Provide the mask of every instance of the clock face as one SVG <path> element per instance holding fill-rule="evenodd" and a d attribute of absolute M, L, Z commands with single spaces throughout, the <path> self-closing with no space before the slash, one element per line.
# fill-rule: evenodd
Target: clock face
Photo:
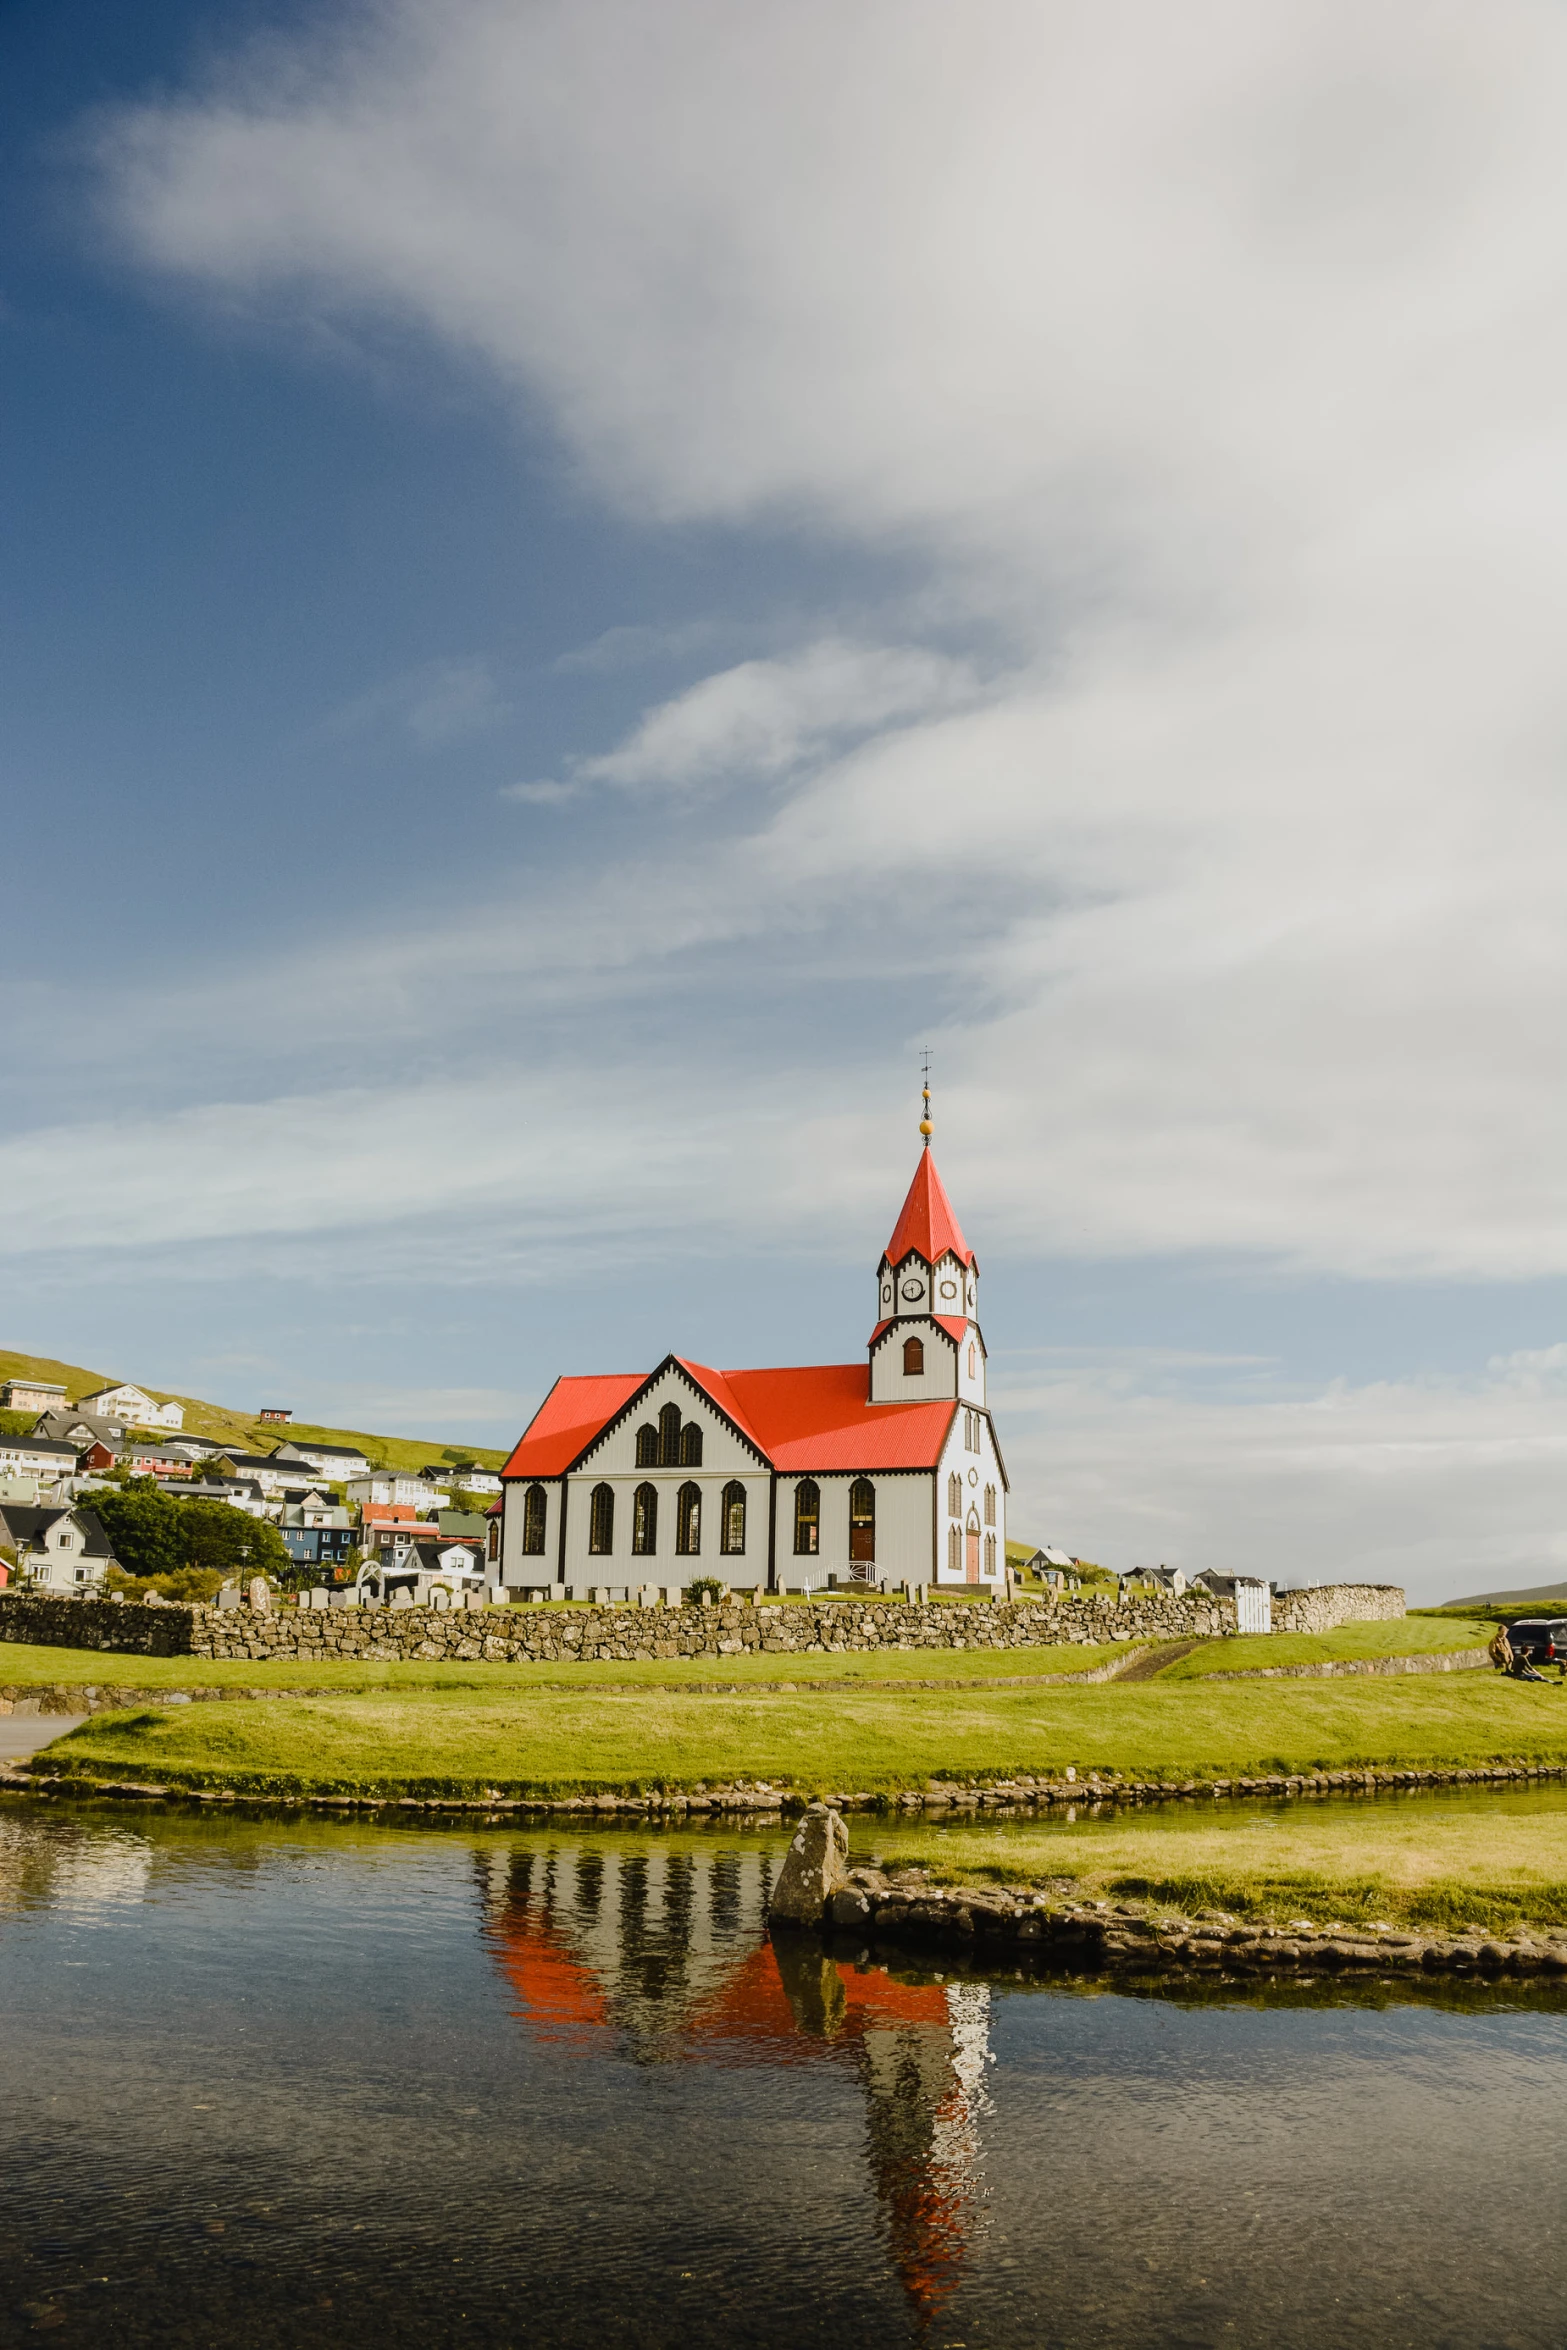
<path fill-rule="evenodd" d="M 924 1283 L 917 1280 L 906 1280 L 902 1285 L 902 1298 L 908 1302 L 917 1302 L 924 1296 Z"/>
<path fill-rule="evenodd" d="M 971 1310 L 974 1306 L 976 1301 L 976 1291 L 975 1286 L 971 1281 L 968 1286 L 967 1297 L 967 1302 Z"/>
<path fill-rule="evenodd" d="M 954 1300 L 958 1297 L 958 1286 L 953 1280 L 943 1280 L 940 1285 L 940 1294 L 943 1299 Z"/>
<path fill-rule="evenodd" d="M 881 1292 L 882 1302 L 890 1305 L 894 1299 L 894 1291 L 892 1283 L 883 1283 Z"/>

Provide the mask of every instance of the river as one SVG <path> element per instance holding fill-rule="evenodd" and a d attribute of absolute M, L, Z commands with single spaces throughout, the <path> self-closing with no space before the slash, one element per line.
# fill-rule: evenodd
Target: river
<path fill-rule="evenodd" d="M 438 1828 L 32 1804 L 0 1801 L 0 1996 L 6 2164 L 0 2204 L 0 2341 L 251 2345 L 485 2342 L 668 2345 L 1186 2346 L 1558 2350 L 1567 2333 L 1560 2218 L 1567 2205 L 1567 1998 L 1525 1986 L 1110 1989 L 1089 1975 L 984 1981 L 924 1965 L 886 1971 L 805 1941 L 773 1947 L 762 1926 L 766 1887 L 786 1842 L 777 1829 Z"/>

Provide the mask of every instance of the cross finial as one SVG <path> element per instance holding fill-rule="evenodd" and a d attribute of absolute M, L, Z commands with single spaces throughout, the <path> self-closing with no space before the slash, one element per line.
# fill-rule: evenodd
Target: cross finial
<path fill-rule="evenodd" d="M 919 1127 L 923 1140 L 923 1147 L 928 1150 L 933 1130 L 930 1106 L 931 1096 L 929 1082 L 931 1056 L 928 1049 L 922 1055 L 922 1116 Z"/>

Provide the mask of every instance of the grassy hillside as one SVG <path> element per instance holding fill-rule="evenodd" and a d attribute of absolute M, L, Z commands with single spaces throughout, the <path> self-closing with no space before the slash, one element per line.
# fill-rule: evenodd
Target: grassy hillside
<path fill-rule="evenodd" d="M 93 1370 L 53 1359 L 0 1350 L 0 1381 L 26 1377 L 65 1385 L 67 1400 L 74 1403 L 94 1390 L 130 1379 L 158 1402 L 178 1401 L 185 1407 L 184 1432 L 201 1437 L 208 1437 L 248 1452 L 268 1452 L 286 1438 L 360 1446 L 374 1463 L 411 1470 L 431 1461 L 470 1460 L 482 1467 L 499 1468 L 507 1455 L 491 1449 L 441 1444 L 438 1440 L 388 1436 L 363 1430 L 334 1428 L 295 1421 L 284 1426 L 256 1421 L 253 1415 L 175 1391 L 160 1390 L 135 1377 L 134 1372 Z"/>

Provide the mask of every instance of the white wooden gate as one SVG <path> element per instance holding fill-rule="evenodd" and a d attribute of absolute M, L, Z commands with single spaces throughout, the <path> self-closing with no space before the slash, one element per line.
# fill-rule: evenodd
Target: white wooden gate
<path fill-rule="evenodd" d="M 1266 1580 L 1236 1576 L 1234 1586 L 1238 1633 L 1271 1633 L 1271 1588 Z"/>

